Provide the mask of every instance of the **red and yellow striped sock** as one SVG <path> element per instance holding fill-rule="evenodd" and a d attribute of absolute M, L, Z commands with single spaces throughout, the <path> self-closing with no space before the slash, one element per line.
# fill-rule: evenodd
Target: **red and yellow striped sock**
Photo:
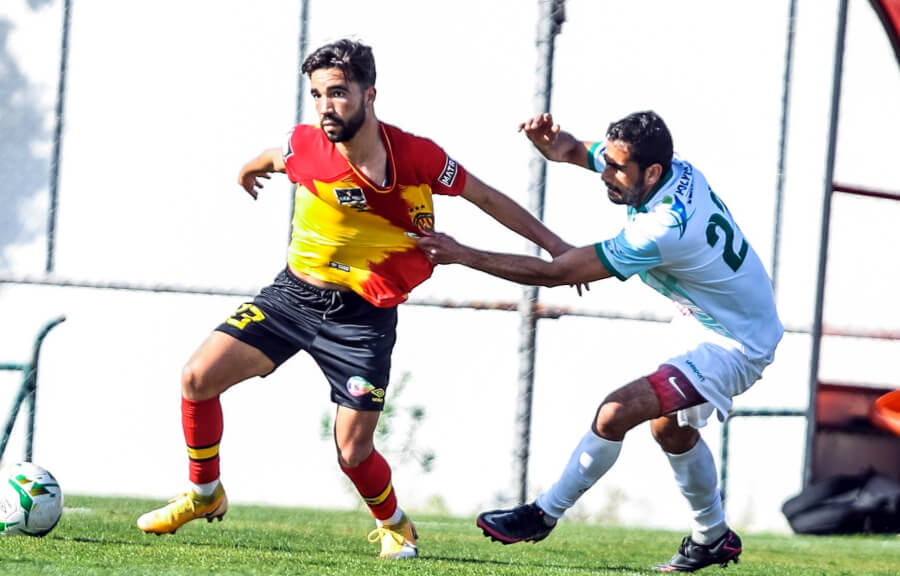
<path fill-rule="evenodd" d="M 220 472 L 219 463 L 219 444 L 221 440 L 223 429 L 223 419 L 219 396 L 207 400 L 195 401 L 182 397 L 182 424 L 189 457 L 189 480 L 195 484 L 204 484 L 218 480 Z"/>
<path fill-rule="evenodd" d="M 391 519 L 397 509 L 397 502 L 391 481 L 391 469 L 387 462 L 377 450 L 373 450 L 369 456 L 355 468 L 348 468 L 341 464 L 341 468 L 353 483 L 374 517 L 379 520 L 385 521 Z"/>

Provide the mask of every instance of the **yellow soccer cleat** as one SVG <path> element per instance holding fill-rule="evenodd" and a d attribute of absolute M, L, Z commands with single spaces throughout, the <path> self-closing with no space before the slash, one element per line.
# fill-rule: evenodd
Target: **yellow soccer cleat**
<path fill-rule="evenodd" d="M 209 523 L 214 519 L 221 521 L 228 508 L 228 501 L 223 487 L 220 482 L 211 496 L 204 496 L 196 494 L 193 490 L 173 499 L 165 506 L 147 513 L 138 518 L 137 525 L 142 531 L 159 535 L 173 533 L 184 524 L 194 519 L 206 518 Z"/>
<path fill-rule="evenodd" d="M 380 538 L 382 546 L 380 557 L 393 559 L 418 557 L 417 534 L 413 522 L 404 514 L 397 524 L 379 526 L 368 535 L 369 542 L 377 542 Z"/>

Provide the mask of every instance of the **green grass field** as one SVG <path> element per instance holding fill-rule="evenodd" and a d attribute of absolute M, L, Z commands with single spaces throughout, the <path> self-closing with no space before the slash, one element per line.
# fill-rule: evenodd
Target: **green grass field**
<path fill-rule="evenodd" d="M 542 543 L 505 546 L 491 542 L 474 526 L 474 519 L 421 515 L 414 517 L 420 536 L 421 558 L 404 561 L 382 561 L 377 558 L 378 546 L 365 540 L 373 524 L 367 512 L 233 506 L 223 522 L 192 522 L 173 536 L 144 535 L 133 525 L 138 515 L 157 503 L 139 500 L 68 496 L 66 512 L 56 529 L 44 538 L 0 537 L 0 575 L 75 575 L 109 574 L 138 575 L 210 574 L 395 575 L 609 575 L 650 574 L 649 567 L 673 554 L 683 535 L 670 532 L 583 525 L 565 521 Z M 811 537 L 745 534 L 741 563 L 727 568 L 709 567 L 701 574 L 744 575 L 900 575 L 900 536 Z"/>

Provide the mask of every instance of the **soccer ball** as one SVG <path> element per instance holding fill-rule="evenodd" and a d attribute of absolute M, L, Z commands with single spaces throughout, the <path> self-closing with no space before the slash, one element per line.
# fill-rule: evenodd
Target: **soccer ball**
<path fill-rule="evenodd" d="M 40 537 L 50 532 L 57 524 L 61 516 L 63 508 L 63 495 L 57 481 L 49 471 L 30 462 L 20 462 L 3 469 L 0 474 L 0 535 L 24 535 Z"/>

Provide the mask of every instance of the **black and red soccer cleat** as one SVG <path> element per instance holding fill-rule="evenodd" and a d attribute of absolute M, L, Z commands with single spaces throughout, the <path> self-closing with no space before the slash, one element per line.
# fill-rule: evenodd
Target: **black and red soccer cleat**
<path fill-rule="evenodd" d="M 692 572 L 714 564 L 718 564 L 725 568 L 732 561 L 737 565 L 742 549 L 741 539 L 736 533 L 729 529 L 720 539 L 710 545 L 701 545 L 694 542 L 689 536 L 684 538 L 678 552 L 666 563 L 655 566 L 654 570 L 658 572 Z"/>
<path fill-rule="evenodd" d="M 485 536 L 490 537 L 492 541 L 498 541 L 505 545 L 525 541 L 537 542 L 547 537 L 556 524 L 556 520 L 548 516 L 535 503 L 522 505 L 511 509 L 501 509 L 485 512 L 479 515 L 476 522 L 477 526 L 481 528 Z"/>

